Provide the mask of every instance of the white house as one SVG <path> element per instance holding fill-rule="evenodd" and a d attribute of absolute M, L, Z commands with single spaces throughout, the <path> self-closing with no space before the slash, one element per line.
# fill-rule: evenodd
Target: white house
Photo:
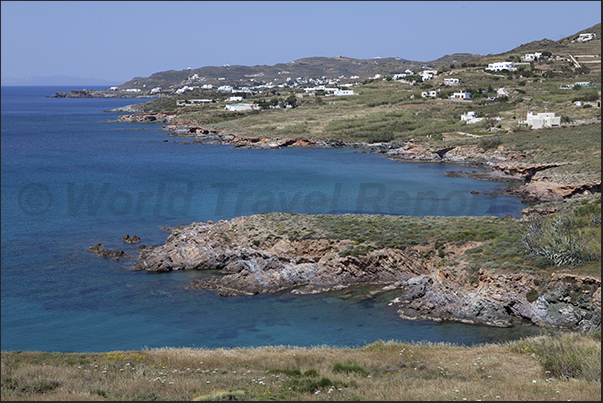
<path fill-rule="evenodd" d="M 540 59 L 540 58 L 542 55 L 542 53 L 540 52 L 537 52 L 533 53 L 525 54 L 522 58 L 522 60 L 527 61 L 532 61 Z"/>
<path fill-rule="evenodd" d="M 584 34 L 580 34 L 578 39 L 576 39 L 580 42 L 585 42 L 593 39 L 597 36 L 596 35 L 595 33 L 582 33 Z"/>
<path fill-rule="evenodd" d="M 459 91 L 461 92 L 456 92 L 449 98 L 454 99 L 471 99 L 471 93 L 466 91 Z"/>
<path fill-rule="evenodd" d="M 231 102 L 242 101 L 243 99 L 243 97 L 239 96 L 232 96 L 227 99 L 227 102 Z"/>
<path fill-rule="evenodd" d="M 555 117 L 555 113 L 548 113 L 550 112 L 534 114 L 531 111 L 527 113 L 527 120 L 519 123 L 526 124 L 533 129 L 538 129 L 548 127 L 560 127 L 560 117 Z"/>
<path fill-rule="evenodd" d="M 129 89 L 124 90 L 127 92 L 141 92 L 141 89 L 133 88 Z"/>
<path fill-rule="evenodd" d="M 257 109 L 257 105 L 248 103 L 244 104 L 239 104 L 241 103 L 237 104 L 230 104 L 225 106 L 225 110 L 234 111 L 239 111 Z"/>
<path fill-rule="evenodd" d="M 177 106 L 196 105 L 208 104 L 213 102 L 212 100 L 208 99 L 189 99 L 187 100 L 177 100 L 176 102 Z"/>
<path fill-rule="evenodd" d="M 445 78 L 444 80 L 444 84 L 447 85 L 458 85 L 460 81 L 459 80 L 458 78 Z"/>
<path fill-rule="evenodd" d="M 489 64 L 486 70 L 497 71 L 505 70 L 514 71 L 517 69 L 514 66 L 514 62 L 500 62 L 498 63 L 493 63 Z"/>
<path fill-rule="evenodd" d="M 422 92 L 421 95 L 424 98 L 431 97 L 435 98 L 436 97 L 441 93 L 439 89 L 435 90 Z"/>
<path fill-rule="evenodd" d="M 461 117 L 461 121 L 465 121 L 467 125 L 468 124 L 473 124 L 484 120 L 484 118 L 478 117 L 477 116 L 476 112 L 472 111 L 470 111 L 460 116 Z"/>
<path fill-rule="evenodd" d="M 219 86 L 217 89 L 218 92 L 232 92 L 233 88 L 231 86 L 225 85 L 223 86 Z"/>
<path fill-rule="evenodd" d="M 422 77 L 422 81 L 425 81 L 430 79 L 437 75 L 437 70 L 425 70 L 421 72 L 420 75 Z"/>
<path fill-rule="evenodd" d="M 181 94 L 187 91 L 194 90 L 192 89 L 199 88 L 195 86 L 191 87 L 185 85 L 174 92 L 177 94 Z"/>
<path fill-rule="evenodd" d="M 213 87 L 213 85 L 211 84 L 205 84 L 200 87 L 203 89 L 212 89 Z"/>
<path fill-rule="evenodd" d="M 119 88 L 116 86 L 112 86 L 114 87 L 110 87 L 109 90 L 112 91 L 117 91 Z"/>
<path fill-rule="evenodd" d="M 352 90 L 336 90 L 334 93 L 334 95 L 339 96 L 354 95 L 354 91 Z"/>
<path fill-rule="evenodd" d="M 507 90 L 503 87 L 498 89 L 497 90 L 497 95 L 502 96 L 508 96 L 509 94 Z"/>
<path fill-rule="evenodd" d="M 150 92 L 151 94 L 160 92 L 162 89 L 162 87 L 156 87 L 152 89 L 151 90 Z"/>

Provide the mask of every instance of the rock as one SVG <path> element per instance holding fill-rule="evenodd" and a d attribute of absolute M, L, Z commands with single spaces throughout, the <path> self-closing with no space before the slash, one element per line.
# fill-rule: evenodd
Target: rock
<path fill-rule="evenodd" d="M 122 250 L 114 250 L 102 249 L 103 243 L 99 243 L 86 249 L 89 250 L 88 251 L 105 258 L 112 258 L 112 260 L 120 260 L 123 258 L 129 259 L 131 256 Z"/>
<path fill-rule="evenodd" d="M 135 235 L 129 236 L 131 235 L 127 234 L 121 239 L 125 242 L 131 244 L 139 242 L 141 239 L 141 238 Z"/>
<path fill-rule="evenodd" d="M 401 306 L 397 313 L 403 318 L 410 319 L 453 320 L 468 323 L 476 323 L 502 327 L 512 326 L 512 315 L 530 320 L 535 324 L 547 327 L 564 328 L 581 331 L 600 331 L 600 280 L 592 277 L 563 274 L 552 275 L 550 282 L 540 291 L 540 295 L 532 304 L 526 300 L 526 292 L 534 287 L 530 276 L 520 274 L 494 275 L 480 268 L 477 287 L 471 288 L 462 282 L 454 283 L 448 276 L 434 272 L 408 280 L 408 289 L 389 303 Z"/>
<path fill-rule="evenodd" d="M 531 204 L 543 202 L 558 201 L 569 198 L 576 195 L 581 195 L 585 193 L 589 194 L 600 193 L 601 189 L 601 181 L 596 182 L 591 182 L 573 185 L 561 185 L 556 183 L 546 182 L 531 182 L 522 186 L 506 189 L 507 193 L 512 195 L 521 196 L 522 202 Z"/>

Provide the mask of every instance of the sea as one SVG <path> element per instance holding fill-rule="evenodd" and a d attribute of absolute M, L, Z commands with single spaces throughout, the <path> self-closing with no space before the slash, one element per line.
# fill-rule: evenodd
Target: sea
<path fill-rule="evenodd" d="M 268 212 L 286 212 L 320 214 L 368 213 L 385 214 L 519 217 L 523 205 L 518 198 L 492 195 L 502 183 L 444 176 L 446 171 L 481 169 L 441 163 L 402 163 L 354 148 L 291 148 L 260 150 L 196 143 L 169 135 L 161 124 L 118 123 L 118 113 L 106 111 L 149 99 L 98 99 L 48 98 L 56 92 L 83 88 L 63 87 L 1 87 L 1 351 L 96 352 L 167 347 L 220 348 L 271 346 L 330 347 L 359 347 L 379 341 L 422 342 L 444 342 L 463 346 L 511 340 L 538 333 L 538 328 L 522 323 L 508 329 L 451 322 L 411 321 L 401 319 L 388 303 L 393 294 L 363 299 L 361 290 L 297 296 L 288 291 L 267 295 L 220 297 L 215 291 L 185 289 L 191 280 L 216 273 L 199 271 L 156 273 L 133 271 L 134 258 L 116 261 L 99 257 L 86 250 L 99 242 L 106 248 L 123 250 L 135 257 L 138 245 L 162 244 L 169 234 L 166 227 Z M 140 244 L 127 244 L 121 239 L 125 234 L 140 236 Z"/>

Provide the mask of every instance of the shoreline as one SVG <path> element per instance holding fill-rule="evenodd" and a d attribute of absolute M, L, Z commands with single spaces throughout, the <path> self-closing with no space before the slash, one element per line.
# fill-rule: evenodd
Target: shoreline
<path fill-rule="evenodd" d="M 459 171 L 452 171 L 446 174 L 450 177 L 464 177 L 501 182 L 522 183 L 518 186 L 510 186 L 499 191 L 501 195 L 520 197 L 523 203 L 530 204 L 564 200 L 580 194 L 590 194 L 601 193 L 601 181 L 591 181 L 572 184 L 560 183 L 545 177 L 536 178 L 540 172 L 570 164 L 566 162 L 534 164 L 523 163 L 530 153 L 507 150 L 501 144 L 494 149 L 485 150 L 475 145 L 461 145 L 436 148 L 424 146 L 411 141 L 396 141 L 388 143 L 379 143 L 347 142 L 337 139 L 314 140 L 301 137 L 288 138 L 256 137 L 243 136 L 223 130 L 204 128 L 179 117 L 183 111 L 159 113 L 136 113 L 119 116 L 117 122 L 144 123 L 168 123 L 160 128 L 168 132 L 168 135 L 192 141 L 193 144 L 228 145 L 236 148 L 257 149 L 279 149 L 287 147 L 326 148 L 354 148 L 373 153 L 382 154 L 385 158 L 400 162 L 443 162 L 456 164 L 465 167 L 476 167 L 489 168 L 490 172 L 482 173 Z M 195 109 L 183 112 L 195 112 Z"/>
<path fill-rule="evenodd" d="M 515 320 L 527 320 L 537 326 L 569 329 L 585 332 L 600 330 L 601 280 L 591 276 L 577 275 L 562 271 L 543 277 L 521 271 L 497 271 L 483 267 L 473 272 L 463 258 L 468 250 L 484 247 L 484 241 L 469 241 L 462 244 L 428 239 L 420 243 L 410 242 L 404 246 L 379 245 L 379 232 L 403 231 L 429 221 L 430 226 L 451 225 L 447 217 L 406 217 L 351 214 L 339 216 L 280 213 L 267 213 L 250 216 L 242 216 L 227 220 L 201 222 L 174 228 L 165 243 L 140 250 L 137 262 L 132 265 L 132 270 L 163 273 L 178 270 L 219 270 L 221 275 L 194 280 L 185 288 L 214 290 L 220 296 L 269 294 L 285 291 L 295 294 L 310 294 L 344 290 L 357 286 L 375 287 L 365 297 L 371 298 L 378 294 L 396 295 L 387 305 L 397 307 L 400 318 L 412 320 L 452 321 L 500 327 L 512 327 Z M 343 225 L 365 228 L 358 237 L 373 234 L 375 239 L 360 243 L 347 236 L 338 236 L 326 229 Z M 493 228 L 512 225 L 513 220 L 503 218 L 494 220 L 490 217 L 473 217 L 471 227 L 486 227 L 488 221 Z M 459 259 L 453 266 L 445 262 Z"/>
<path fill-rule="evenodd" d="M 367 250 L 360 256 L 343 256 L 336 252 L 353 249 L 357 243 L 351 239 L 338 240 L 326 237 L 295 238 L 277 236 L 272 243 L 256 239 L 251 244 L 251 234 L 238 231 L 250 220 L 258 227 L 256 216 L 243 216 L 227 221 L 196 223 L 174 229 L 163 245 L 156 245 L 139 251 L 138 261 L 131 269 L 154 272 L 199 269 L 221 270 L 222 276 L 193 280 L 188 288 L 203 288 L 216 290 L 219 296 L 252 295 L 290 290 L 294 294 L 317 293 L 343 289 L 354 285 L 371 284 L 383 287 L 382 291 L 400 290 L 401 295 L 389 302 L 399 307 L 398 314 L 403 319 L 448 320 L 502 327 L 512 326 L 514 318 L 526 319 L 539 326 L 572 329 L 586 332 L 600 329 L 600 278 L 553 273 L 537 299 L 528 300 L 527 293 L 538 288 L 534 276 L 522 273 L 496 275 L 491 271 L 482 268 L 470 278 L 466 275 L 456 280 L 453 271 L 441 269 L 446 256 L 464 255 L 466 248 L 457 250 L 448 243 L 439 253 L 439 259 L 434 256 L 425 257 L 438 248 L 437 244 L 400 250 L 390 247 Z M 578 196 L 600 194 L 600 182 L 566 185 L 535 178 L 540 172 L 563 166 L 568 163 L 524 164 L 529 152 L 510 151 L 501 146 L 485 150 L 476 145 L 460 145 L 433 149 L 410 141 L 378 144 L 349 143 L 339 140 L 313 140 L 302 138 L 245 137 L 227 131 L 204 128 L 176 118 L 177 112 L 162 113 L 142 113 L 120 116 L 118 122 L 168 123 L 162 127 L 169 135 L 189 140 L 194 144 L 211 144 L 253 149 L 278 149 L 286 147 L 327 148 L 345 147 L 361 149 L 398 162 L 446 162 L 460 165 L 489 168 L 490 172 L 450 171 L 446 176 L 515 183 L 505 189 L 497 189 L 503 194 L 521 197 L 526 204 L 563 201 Z M 557 209 L 525 208 L 521 220 L 550 214 Z M 586 302 L 577 305 L 570 297 L 571 292 L 585 287 L 591 290 Z M 561 285 L 569 282 L 573 285 L 566 289 Z M 299 226 L 287 229 L 297 232 Z"/>

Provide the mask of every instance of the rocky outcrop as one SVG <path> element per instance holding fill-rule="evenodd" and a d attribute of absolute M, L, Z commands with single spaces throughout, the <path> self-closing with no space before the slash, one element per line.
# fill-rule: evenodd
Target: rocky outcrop
<path fill-rule="evenodd" d="M 577 195 L 585 195 L 599 193 L 601 192 L 601 182 L 591 182 L 573 185 L 563 185 L 555 183 L 535 181 L 518 187 L 510 187 L 504 190 L 507 194 L 521 197 L 523 202 L 528 204 L 545 202 L 558 201 L 570 198 Z"/>
<path fill-rule="evenodd" d="M 132 257 L 122 250 L 111 249 L 111 250 L 102 248 L 103 244 L 99 243 L 86 249 L 89 250 L 88 251 L 97 255 L 98 256 L 106 258 L 112 258 L 112 260 L 130 259 Z"/>
<path fill-rule="evenodd" d="M 141 113 L 126 115 L 120 115 L 118 118 L 118 122 L 129 123 L 169 123 L 174 116 L 175 116 L 175 112 L 167 112 L 165 113 Z"/>
<path fill-rule="evenodd" d="M 188 288 L 203 288 L 219 290 L 220 295 L 272 293 L 290 289 L 295 293 L 312 293 L 343 288 L 360 284 L 391 284 L 405 280 L 430 270 L 428 264 L 417 262 L 399 250 L 385 249 L 371 252 L 362 257 L 340 256 L 338 252 L 353 241 L 331 241 L 324 239 L 311 239 L 295 241 L 282 239 L 266 248 L 255 247 L 251 244 L 236 244 L 223 241 L 233 236 L 231 229 L 232 222 L 221 221 L 215 224 L 194 223 L 184 228 L 174 230 L 165 244 L 139 254 L 139 261 L 133 265 L 133 269 L 154 272 L 191 269 L 202 269 L 220 270 L 220 276 L 207 277 L 193 281 Z"/>
<path fill-rule="evenodd" d="M 473 285 L 456 282 L 449 274 L 441 270 L 412 278 L 406 282 L 407 290 L 399 297 L 392 300 L 391 304 L 400 306 L 399 315 L 406 319 L 428 319 L 437 321 L 448 320 L 504 327 L 512 326 L 512 316 L 530 320 L 535 324 L 547 327 L 566 328 L 586 332 L 601 329 L 601 282 L 597 278 L 567 274 L 555 274 L 545 286 L 538 288 L 531 277 L 521 273 L 513 274 L 495 274 L 480 268 L 478 281 Z"/>
<path fill-rule="evenodd" d="M 561 166 L 561 164 L 541 164 L 539 165 L 520 166 L 518 165 L 513 166 L 503 165 L 492 165 L 490 172 L 475 172 L 454 171 L 446 172 L 446 176 L 451 177 L 468 177 L 476 179 L 509 182 L 527 182 L 531 181 L 535 174 L 544 170 Z"/>
<path fill-rule="evenodd" d="M 588 331 L 600 329 L 601 292 L 599 279 L 560 273 L 544 282 L 526 273 L 495 273 L 484 268 L 471 272 L 460 267 L 447 267 L 440 256 L 430 256 L 426 251 L 433 247 L 417 245 L 404 250 L 384 248 L 370 251 L 363 255 L 353 256 L 342 252 L 354 245 L 353 241 L 318 238 L 293 240 L 286 237 L 278 239 L 253 235 L 261 225 L 261 215 L 195 224 L 174 229 L 164 245 L 140 248 L 138 260 L 131 268 L 153 272 L 166 272 L 174 270 L 214 270 L 218 273 L 194 280 L 186 288 L 193 289 L 200 288 L 216 290 L 221 296 L 273 293 L 288 290 L 297 294 L 316 293 L 369 284 L 382 286 L 383 291 L 399 292 L 399 296 L 391 300 L 391 305 L 399 306 L 398 314 L 404 319 L 428 319 L 436 321 L 456 321 L 503 327 L 512 326 L 516 317 L 529 320 L 538 325 Z M 473 242 L 462 246 L 446 245 L 443 251 L 446 257 L 460 255 L 479 244 Z"/>
<path fill-rule="evenodd" d="M 127 234 L 121 239 L 125 242 L 131 244 L 139 242 L 141 239 L 141 238 L 135 235 L 129 236 L 131 235 Z"/>

